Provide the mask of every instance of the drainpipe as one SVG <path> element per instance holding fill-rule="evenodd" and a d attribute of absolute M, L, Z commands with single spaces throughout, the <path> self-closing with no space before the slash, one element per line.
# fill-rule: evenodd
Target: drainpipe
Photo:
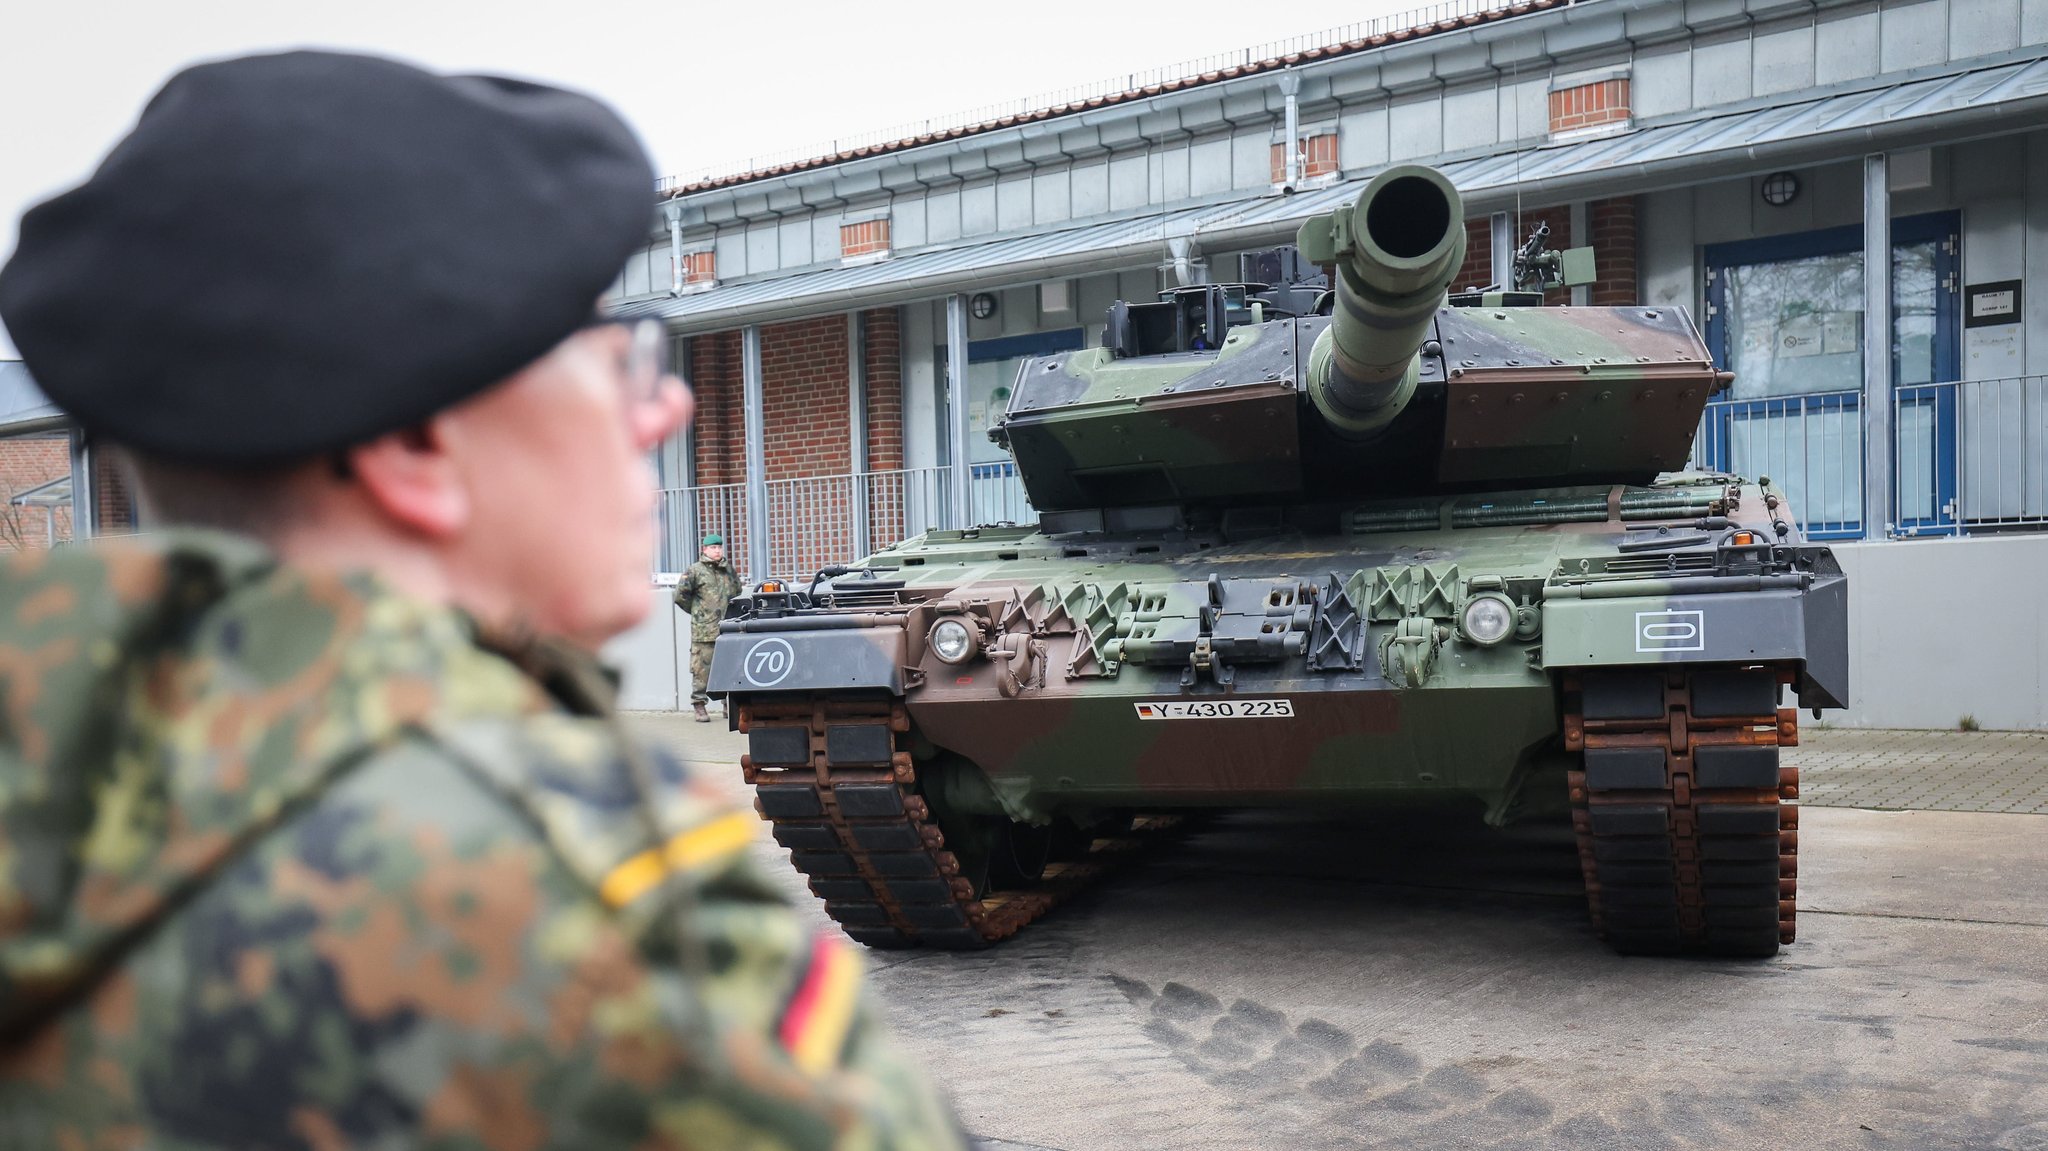
<path fill-rule="evenodd" d="M 681 251 L 682 242 L 679 210 L 666 213 L 669 230 L 671 254 L 672 282 L 669 293 L 672 297 L 680 295 L 684 280 Z"/>
<path fill-rule="evenodd" d="M 1518 245 L 1513 230 L 1513 225 L 1509 212 L 1497 211 L 1490 215 L 1490 249 L 1492 286 L 1500 290 L 1512 290 L 1513 258 Z"/>
<path fill-rule="evenodd" d="M 1863 246 L 1865 298 L 1863 325 L 1864 351 L 1864 539 L 1889 538 L 1893 524 L 1893 397 L 1891 373 L 1891 263 L 1890 214 L 1887 154 L 1879 152 L 1865 156 Z"/>
<path fill-rule="evenodd" d="M 1570 245 L 1575 246 L 1592 246 L 1592 239 L 1589 220 L 1590 215 L 1588 202 L 1582 199 L 1571 202 L 1569 218 L 1571 230 Z M 1570 287 L 1570 303 L 1574 306 L 1588 306 L 1591 301 L 1591 285 L 1583 284 Z"/>
<path fill-rule="evenodd" d="M 867 412 L 867 393 L 864 357 L 865 347 L 862 312 L 853 311 L 846 314 L 847 328 L 849 447 L 849 467 L 852 487 L 850 503 L 853 559 L 865 558 L 870 550 L 868 501 Z"/>
<path fill-rule="evenodd" d="M 750 325 L 742 329 L 743 427 L 745 462 L 745 493 L 747 532 L 748 581 L 756 583 L 771 577 L 770 522 L 765 474 L 764 389 L 761 331 L 759 325 Z"/>
<path fill-rule="evenodd" d="M 1285 98 L 1285 143 L 1284 188 L 1291 192 L 1297 185 L 1301 177 L 1300 165 L 1298 98 L 1301 77 L 1289 67 L 1278 78 L 1278 85 Z"/>
<path fill-rule="evenodd" d="M 1175 236 L 1168 239 L 1169 254 L 1176 286 L 1189 286 L 1200 282 L 1195 264 L 1196 249 L 1193 236 Z"/>
<path fill-rule="evenodd" d="M 83 542 L 98 535 L 97 512 L 97 494 L 93 480 L 93 452 L 82 431 L 73 430 L 71 434 L 72 515 L 71 536 L 72 542 Z"/>
<path fill-rule="evenodd" d="M 968 350 L 967 295 L 955 293 L 947 298 L 946 325 L 948 420 L 947 434 L 950 454 L 949 481 L 949 526 L 962 529 L 974 526 L 970 487 L 968 401 Z"/>

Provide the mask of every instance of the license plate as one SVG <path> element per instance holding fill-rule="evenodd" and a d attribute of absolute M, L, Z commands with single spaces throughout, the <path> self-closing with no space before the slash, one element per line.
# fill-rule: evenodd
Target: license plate
<path fill-rule="evenodd" d="M 1139 718 L 1144 720 L 1293 718 L 1291 699 L 1237 699 L 1224 700 L 1139 702 L 1134 704 Z"/>

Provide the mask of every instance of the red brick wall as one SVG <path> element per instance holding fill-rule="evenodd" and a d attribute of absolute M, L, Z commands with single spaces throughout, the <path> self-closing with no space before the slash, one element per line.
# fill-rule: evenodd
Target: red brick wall
<path fill-rule="evenodd" d="M 696 401 L 693 429 L 696 473 L 694 482 L 699 485 L 715 485 L 741 482 L 744 478 L 744 440 L 741 336 L 736 330 L 694 337 L 689 341 L 690 381 Z"/>
<path fill-rule="evenodd" d="M 1635 197 L 1626 196 L 1588 202 L 1587 216 L 1595 257 L 1597 279 L 1591 287 L 1590 303 L 1595 305 L 1629 306 L 1640 302 L 1638 267 L 1637 203 Z"/>
<path fill-rule="evenodd" d="M 1549 131 L 1553 134 L 1606 124 L 1628 121 L 1631 114 L 1631 92 L 1629 79 L 1625 77 L 1600 81 L 1549 93 L 1548 105 Z"/>
<path fill-rule="evenodd" d="M 68 437 L 0 437 L 0 552 L 14 551 L 21 547 L 44 548 L 50 538 L 51 518 L 55 518 L 55 539 L 61 543 L 71 538 L 71 514 L 69 508 L 16 507 L 3 501 L 18 493 L 70 474 L 70 450 Z"/>
<path fill-rule="evenodd" d="M 865 348 L 865 372 L 867 395 L 867 458 L 869 470 L 893 470 L 903 467 L 903 406 L 900 311 L 890 308 L 863 312 Z"/>
<path fill-rule="evenodd" d="M 688 284 L 704 283 L 716 280 L 716 259 L 714 250 L 682 255 L 683 283 Z"/>
<path fill-rule="evenodd" d="M 1467 252 L 1465 262 L 1454 282 L 1454 288 L 1483 287 L 1492 283 L 1491 227 L 1489 217 L 1479 217 L 1467 220 Z M 1511 220 L 1512 238 L 1518 247 L 1540 222 L 1548 224 L 1549 232 L 1546 243 L 1554 248 L 1563 249 L 1573 245 L 1569 205 L 1554 205 L 1544 207 L 1523 209 L 1518 222 Z M 1547 302 L 1559 303 L 1569 302 L 1569 293 L 1560 290 L 1546 295 Z"/>
<path fill-rule="evenodd" d="M 126 476 L 120 467 L 115 466 L 103 455 L 96 455 L 93 462 L 93 478 L 97 508 L 95 529 L 100 535 L 125 534 L 135 531 L 137 525 L 135 505 Z"/>
<path fill-rule="evenodd" d="M 891 222 L 887 218 L 840 226 L 841 257 L 853 257 L 888 251 L 891 245 Z"/>
<path fill-rule="evenodd" d="M 763 327 L 762 340 L 765 457 L 768 480 L 846 474 L 851 464 L 849 421 L 846 323 L 843 314 Z M 698 406 L 694 424 L 697 485 L 739 483 L 745 480 L 742 348 L 737 331 L 691 338 L 691 382 Z M 900 314 L 893 308 L 863 312 L 869 419 L 866 431 L 869 469 L 885 470 L 903 467 Z"/>
<path fill-rule="evenodd" d="M 847 351 L 848 339 L 845 318 L 840 314 L 762 328 L 763 392 L 766 478 L 770 480 L 846 473 L 850 467 Z"/>
<path fill-rule="evenodd" d="M 1338 170 L 1338 137 L 1333 131 L 1303 138 L 1301 144 L 1303 159 L 1301 178 L 1306 179 L 1332 174 Z M 1284 143 L 1271 145 L 1270 156 L 1271 183 L 1278 184 L 1284 182 L 1286 175 L 1286 156 Z"/>
<path fill-rule="evenodd" d="M 1589 242 L 1595 249 L 1596 281 L 1590 286 L 1589 303 L 1602 306 L 1631 305 L 1638 301 L 1636 211 L 1635 197 L 1619 197 L 1587 203 L 1588 239 L 1573 237 L 1569 205 L 1555 205 L 1523 210 L 1514 239 L 1519 246 L 1540 221 L 1549 225 L 1548 245 L 1558 250 Z M 1485 286 L 1491 282 L 1491 231 L 1488 217 L 1467 220 L 1467 256 L 1453 287 Z M 1569 303 L 1569 293 L 1561 289 L 1546 294 L 1549 303 Z"/>

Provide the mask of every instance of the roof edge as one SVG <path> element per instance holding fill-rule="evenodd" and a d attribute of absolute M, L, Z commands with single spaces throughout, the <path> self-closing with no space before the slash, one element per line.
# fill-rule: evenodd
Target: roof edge
<path fill-rule="evenodd" d="M 697 193 L 729 188 L 966 138 L 1176 92 L 1186 91 L 1304 64 L 1349 56 L 1396 44 L 1445 34 L 1532 13 L 1570 7 L 1590 0 L 1450 0 L 1383 19 L 1390 29 L 1255 59 L 1248 54 L 1272 48 L 1272 43 L 1246 48 L 1244 62 L 1046 105 L 1029 106 L 1030 101 L 1055 97 L 1027 97 L 1019 112 L 888 138 L 888 133 L 909 129 L 886 129 L 875 143 L 822 152 L 800 159 L 689 181 L 670 175 L 657 183 L 657 198 L 665 201 Z M 1362 26 L 1354 23 L 1310 35 L 1310 39 L 1345 33 Z M 1217 56 L 1187 63 L 1204 65 Z"/>

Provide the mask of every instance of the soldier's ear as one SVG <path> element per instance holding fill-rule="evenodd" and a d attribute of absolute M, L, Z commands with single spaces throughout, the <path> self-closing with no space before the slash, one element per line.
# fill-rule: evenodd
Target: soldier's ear
<path fill-rule="evenodd" d="M 445 450 L 438 417 L 432 417 L 420 426 L 384 435 L 346 451 L 350 472 L 376 510 L 388 520 L 410 533 L 441 540 L 457 534 L 468 524 L 472 503 L 461 469 Z"/>

